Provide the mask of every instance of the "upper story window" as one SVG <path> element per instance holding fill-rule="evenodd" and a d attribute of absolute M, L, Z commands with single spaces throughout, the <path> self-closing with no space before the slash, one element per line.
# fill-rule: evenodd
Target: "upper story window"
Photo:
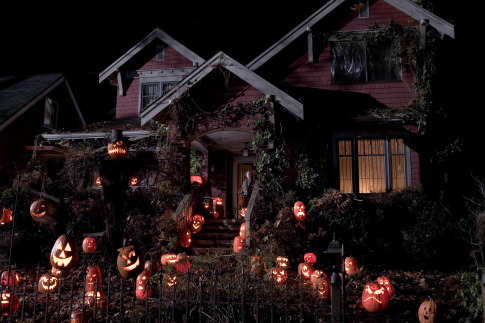
<path fill-rule="evenodd" d="M 142 84 L 142 110 L 151 103 L 165 94 L 170 88 L 174 86 L 177 82 L 150 82 Z"/>
<path fill-rule="evenodd" d="M 337 148 L 338 170 L 340 186 L 340 190 L 345 193 L 375 193 L 401 189 L 409 186 L 410 180 L 409 168 L 410 158 L 410 151 L 406 144 L 405 139 L 401 137 L 388 137 L 362 138 L 356 137 L 341 138 L 337 139 Z"/>
<path fill-rule="evenodd" d="M 165 51 L 166 45 L 164 44 L 162 45 L 158 45 L 157 47 L 157 51 L 156 60 L 159 61 L 164 61 L 165 59 Z"/>
<path fill-rule="evenodd" d="M 361 2 L 362 6 L 359 10 L 359 18 L 369 18 L 370 13 L 369 12 L 369 1 L 367 0 L 368 1 L 363 1 Z"/>
<path fill-rule="evenodd" d="M 330 41 L 331 61 L 331 70 L 333 83 L 357 83 L 387 81 L 398 81 L 402 80 L 401 68 L 398 59 L 393 54 L 394 46 L 394 42 L 388 41 L 381 41 L 376 44 L 364 46 L 363 42 L 358 40 Z"/>
<path fill-rule="evenodd" d="M 56 129 L 57 127 L 58 106 L 57 102 L 48 97 L 45 98 L 44 113 L 44 120 L 43 124 L 44 126 L 52 129 Z"/>

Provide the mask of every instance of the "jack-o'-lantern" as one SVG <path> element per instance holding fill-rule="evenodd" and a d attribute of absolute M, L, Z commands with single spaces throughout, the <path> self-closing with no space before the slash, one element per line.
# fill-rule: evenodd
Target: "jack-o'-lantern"
<path fill-rule="evenodd" d="M 132 187 L 137 186 L 138 184 L 138 178 L 136 176 L 132 176 L 129 181 L 129 186 Z"/>
<path fill-rule="evenodd" d="M 33 219 L 36 220 L 40 220 L 48 218 L 52 215 L 53 211 L 53 207 L 51 203 L 45 200 L 41 199 L 42 200 L 37 200 L 32 203 L 30 207 L 30 213 Z"/>
<path fill-rule="evenodd" d="M 206 210 L 212 211 L 213 209 L 213 201 L 211 197 L 204 197 L 202 204 L 203 209 Z"/>
<path fill-rule="evenodd" d="M 166 286 L 171 287 L 176 286 L 178 282 L 177 275 L 173 274 L 172 274 L 167 273 L 163 275 L 163 282 Z"/>
<path fill-rule="evenodd" d="M 306 218 L 305 206 L 303 202 L 299 201 L 296 201 L 294 205 L 294 215 L 297 221 L 304 221 Z"/>
<path fill-rule="evenodd" d="M 123 247 L 117 250 L 119 253 L 117 259 L 117 268 L 121 275 L 124 279 L 133 278 L 137 276 L 141 273 L 144 268 L 144 261 L 143 257 L 138 250 L 134 245 Z"/>
<path fill-rule="evenodd" d="M 4 291 L 1 293 L 0 308 L 0 315 L 5 316 L 10 315 L 10 308 L 12 308 L 12 312 L 18 312 L 20 308 L 20 304 L 17 295 L 9 292 Z"/>
<path fill-rule="evenodd" d="M 263 260 L 258 256 L 254 256 L 252 257 L 251 258 L 251 268 L 250 272 L 255 275 L 258 276 L 263 276 L 266 271 L 265 265 Z"/>
<path fill-rule="evenodd" d="M 304 256 L 304 262 L 305 262 L 312 265 L 316 263 L 316 258 L 315 254 L 311 253 L 306 253 Z"/>
<path fill-rule="evenodd" d="M 136 282 L 136 290 L 135 294 L 138 299 L 145 299 L 151 296 L 152 294 L 152 289 L 150 283 L 151 275 L 148 270 L 144 269 L 137 277 Z"/>
<path fill-rule="evenodd" d="M 306 262 L 302 263 L 300 263 L 298 267 L 298 275 L 302 277 L 304 279 L 310 280 L 311 275 L 313 271 L 313 266 L 310 264 Z"/>
<path fill-rule="evenodd" d="M 191 270 L 191 265 L 189 261 L 189 257 L 187 254 L 183 253 L 179 253 L 177 256 L 177 263 L 175 264 L 175 268 L 177 272 L 183 274 Z"/>
<path fill-rule="evenodd" d="M 92 310 L 86 309 L 84 311 L 81 309 L 75 309 L 71 314 L 70 319 L 70 323 L 89 323 L 93 321 L 94 314 Z"/>
<path fill-rule="evenodd" d="M 102 277 L 100 268 L 96 265 L 92 266 L 88 266 L 86 270 L 85 291 L 90 291 L 101 290 L 102 284 Z"/>
<path fill-rule="evenodd" d="M 201 176 L 197 175 L 191 175 L 190 178 L 190 183 L 193 184 L 197 184 L 199 186 L 203 184 Z"/>
<path fill-rule="evenodd" d="M 220 213 L 217 211 L 213 211 L 213 213 L 212 214 L 214 219 L 218 219 L 220 217 Z"/>
<path fill-rule="evenodd" d="M 179 242 L 182 247 L 188 248 L 190 245 L 192 240 L 191 239 L 191 231 L 188 229 L 183 229 L 180 235 Z"/>
<path fill-rule="evenodd" d="M 144 269 L 148 270 L 151 275 L 153 275 L 159 272 L 160 270 L 160 265 L 157 261 L 153 260 L 148 260 L 145 262 Z"/>
<path fill-rule="evenodd" d="M 83 240 L 82 247 L 83 251 L 87 253 L 92 253 L 96 251 L 97 247 L 96 239 L 93 237 L 85 237 Z"/>
<path fill-rule="evenodd" d="M 429 300 L 426 300 L 421 303 L 418 310 L 418 318 L 420 323 L 434 323 L 438 321 L 438 307 L 436 302 L 434 302 L 432 298 L 429 298 Z"/>
<path fill-rule="evenodd" d="M 46 274 L 43 274 L 39 279 L 38 285 L 38 289 L 39 293 L 51 293 L 55 291 L 58 287 L 59 285 L 59 281 L 57 277 Z"/>
<path fill-rule="evenodd" d="M 365 310 L 369 312 L 377 312 L 382 311 L 386 309 L 388 305 L 389 296 L 385 287 L 376 283 L 368 283 L 365 287 L 362 294 L 362 304 Z"/>
<path fill-rule="evenodd" d="M 5 286 L 18 286 L 20 282 L 20 277 L 16 271 L 14 270 L 10 270 L 10 273 L 7 269 L 7 271 L 3 271 L 1 275 L 1 283 Z"/>
<path fill-rule="evenodd" d="M 7 224 L 11 222 L 13 218 L 12 215 L 12 211 L 9 209 L 2 209 L 0 210 L 1 214 L 0 221 L 0 225 L 2 225 Z"/>
<path fill-rule="evenodd" d="M 347 257 L 346 257 L 344 261 L 344 265 L 346 274 L 351 275 L 356 274 L 358 271 L 358 266 L 357 262 L 355 258 L 351 256 Z"/>
<path fill-rule="evenodd" d="M 50 258 L 50 262 L 52 266 L 60 270 L 69 270 L 73 268 L 78 265 L 79 257 L 77 243 L 76 239 L 73 237 L 68 237 L 66 234 L 62 234 L 56 241 L 51 251 Z"/>
<path fill-rule="evenodd" d="M 162 266 L 171 265 L 175 265 L 178 261 L 177 254 L 165 254 L 161 256 L 161 262 Z"/>
<path fill-rule="evenodd" d="M 85 302 L 87 306 L 91 307 L 95 307 L 102 308 L 102 309 L 106 308 L 107 300 L 106 294 L 103 291 L 99 290 L 97 291 L 87 291 L 85 294 Z"/>
<path fill-rule="evenodd" d="M 272 267 L 269 273 L 269 279 L 273 281 L 278 285 L 282 285 L 286 283 L 287 281 L 288 275 L 287 277 L 287 272 L 286 268 L 280 267 Z"/>
<path fill-rule="evenodd" d="M 331 295 L 331 285 L 329 280 L 327 276 L 320 276 L 315 279 L 313 283 L 313 289 L 314 293 L 318 298 L 323 299 L 328 299 Z"/>
<path fill-rule="evenodd" d="M 388 276 L 381 276 L 377 278 L 377 283 L 386 287 L 389 297 L 390 299 L 395 293 L 394 288 Z"/>
<path fill-rule="evenodd" d="M 289 260 L 289 259 L 285 257 L 281 256 L 279 256 L 276 258 L 276 262 L 277 266 L 286 268 L 287 266 L 288 268 Z"/>
<path fill-rule="evenodd" d="M 203 225 L 205 221 L 204 217 L 202 215 L 198 214 L 197 214 L 193 216 L 190 227 L 192 233 L 198 233 L 202 231 Z"/>
<path fill-rule="evenodd" d="M 246 240 L 246 224 L 247 223 L 243 222 L 240 227 L 239 236 L 244 240 Z"/>
<path fill-rule="evenodd" d="M 315 269 L 317 270 L 313 270 L 312 274 L 310 276 L 310 282 L 313 284 L 318 277 L 323 277 L 327 278 L 327 276 L 323 270 Z"/>
<path fill-rule="evenodd" d="M 95 181 L 95 186 L 98 187 L 102 187 L 102 178 L 99 176 L 98 176 Z"/>
<path fill-rule="evenodd" d="M 244 246 L 244 241 L 240 236 L 236 236 L 234 239 L 233 244 L 233 251 L 234 253 L 238 253 L 241 252 Z"/>
<path fill-rule="evenodd" d="M 245 207 L 241 208 L 241 209 L 239 213 L 241 217 L 241 218 L 245 218 L 245 216 L 247 209 L 248 208 Z"/>
<path fill-rule="evenodd" d="M 221 197 L 216 197 L 215 199 L 214 197 L 214 202 L 216 205 L 217 206 L 221 206 L 223 205 L 223 201 Z"/>
<path fill-rule="evenodd" d="M 109 142 L 107 146 L 108 154 L 112 159 L 118 159 L 126 157 L 128 154 L 128 144 L 121 140 L 117 141 Z"/>

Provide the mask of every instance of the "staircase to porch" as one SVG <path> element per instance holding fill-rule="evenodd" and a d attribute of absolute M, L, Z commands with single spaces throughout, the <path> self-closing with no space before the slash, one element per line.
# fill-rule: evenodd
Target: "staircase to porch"
<path fill-rule="evenodd" d="M 237 219 L 221 218 L 217 219 L 209 218 L 204 220 L 205 221 L 201 232 L 192 234 L 191 250 L 194 255 L 213 253 L 224 254 L 233 253 L 233 242 L 235 237 L 239 235 L 240 226 L 244 221 L 244 219 Z"/>

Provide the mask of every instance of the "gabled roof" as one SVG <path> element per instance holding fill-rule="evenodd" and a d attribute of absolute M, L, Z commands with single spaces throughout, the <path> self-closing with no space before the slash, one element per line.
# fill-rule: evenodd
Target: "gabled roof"
<path fill-rule="evenodd" d="M 252 86 L 268 96 L 272 96 L 274 100 L 295 116 L 303 119 L 303 104 L 290 96 L 244 66 L 222 52 L 218 52 L 211 58 L 206 61 L 174 87 L 171 88 L 165 95 L 158 99 L 144 110 L 141 114 L 141 125 L 144 125 L 161 112 L 173 102 L 181 97 L 194 85 L 202 81 L 210 72 L 219 67 L 223 67 L 237 76 Z"/>
<path fill-rule="evenodd" d="M 349 2 L 346 0 L 329 0 L 328 2 L 305 20 L 262 53 L 246 65 L 250 70 L 255 70 L 265 63 L 299 37 L 306 33 L 306 31 L 314 25 L 319 22 L 332 12 L 339 6 L 344 3 Z M 383 0 L 391 5 L 419 21 L 423 20 L 427 20 L 430 26 L 436 29 L 441 35 L 445 34 L 454 39 L 454 26 L 425 9 L 410 0 Z"/>
<path fill-rule="evenodd" d="M 204 60 L 192 51 L 174 39 L 159 28 L 155 28 L 154 30 L 138 43 L 119 58 L 103 71 L 99 74 L 99 83 L 115 72 L 135 55 L 148 45 L 155 39 L 159 39 L 194 63 L 194 65 L 198 65 L 202 64 Z"/>
<path fill-rule="evenodd" d="M 64 82 L 68 90 L 69 95 L 72 100 L 82 126 L 85 126 L 84 118 L 75 99 L 68 83 L 63 74 L 56 73 L 54 74 L 43 74 L 23 76 L 12 76 L 0 77 L 0 131 L 2 130 L 21 115 L 56 88 L 56 87 Z"/>

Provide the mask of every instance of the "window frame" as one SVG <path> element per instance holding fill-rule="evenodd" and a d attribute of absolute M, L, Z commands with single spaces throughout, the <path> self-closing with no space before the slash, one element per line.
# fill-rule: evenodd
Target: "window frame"
<path fill-rule="evenodd" d="M 358 140 L 375 139 L 384 139 L 384 162 L 385 188 L 385 192 L 390 192 L 394 190 L 393 186 L 392 169 L 391 139 L 403 139 L 403 144 L 404 180 L 404 187 L 410 187 L 411 183 L 411 150 L 409 147 L 409 136 L 400 132 L 393 132 L 380 134 L 364 133 L 335 133 L 333 139 L 334 155 L 334 169 L 336 177 L 336 187 L 341 190 L 340 166 L 339 142 L 342 140 L 351 140 L 351 181 L 352 193 L 357 194 L 369 194 L 367 193 L 361 193 L 359 185 L 359 161 Z M 393 154 L 395 156 L 401 154 Z"/>
<path fill-rule="evenodd" d="M 44 113 L 43 126 L 47 128 L 55 130 L 56 128 L 57 130 L 58 122 L 59 105 L 57 101 L 49 97 L 45 97 L 44 106 Z"/>
<path fill-rule="evenodd" d="M 158 81 L 153 80 L 145 82 L 144 82 L 140 84 L 140 111 L 142 111 L 148 107 L 151 103 L 164 95 L 167 91 L 178 83 L 177 81 Z M 145 104 L 145 100 L 148 96 L 144 94 L 144 92 L 145 86 L 149 86 L 147 85 L 157 85 L 158 89 L 157 93 L 154 95 L 150 97 L 154 97 L 153 98 L 149 103 Z"/>

